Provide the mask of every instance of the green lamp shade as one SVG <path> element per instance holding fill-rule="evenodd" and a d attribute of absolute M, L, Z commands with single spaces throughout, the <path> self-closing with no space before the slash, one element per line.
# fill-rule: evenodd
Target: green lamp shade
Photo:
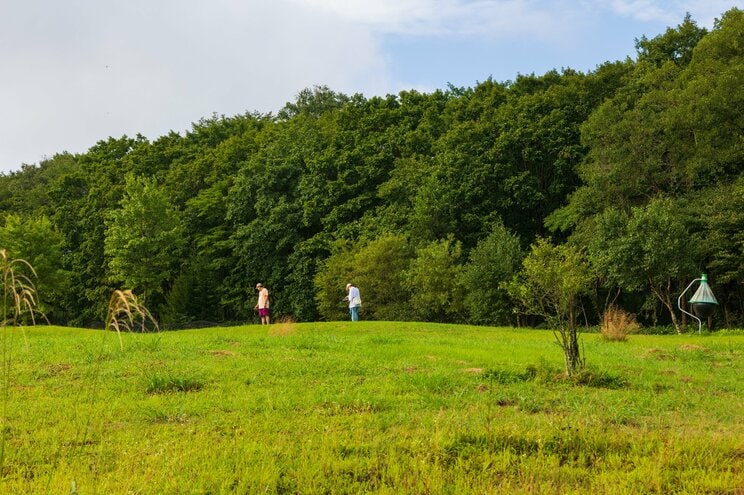
<path fill-rule="evenodd" d="M 700 286 L 689 301 L 692 306 L 693 311 L 699 318 L 706 318 L 712 315 L 718 303 L 714 295 L 707 282 L 707 277 L 704 273 L 701 278 Z"/>

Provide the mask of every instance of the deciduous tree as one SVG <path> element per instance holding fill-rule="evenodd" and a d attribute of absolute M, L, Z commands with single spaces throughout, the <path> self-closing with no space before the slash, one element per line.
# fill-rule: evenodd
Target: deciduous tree
<path fill-rule="evenodd" d="M 566 373 L 570 376 L 582 368 L 585 360 L 580 351 L 577 328 L 577 319 L 579 307 L 579 297 L 590 289 L 593 279 L 589 266 L 581 252 L 568 244 L 556 245 L 541 237 L 532 245 L 529 253 L 523 261 L 521 272 L 506 286 L 510 294 L 521 306 L 525 312 L 545 318 L 554 330 L 557 341 L 563 350 Z"/>
<path fill-rule="evenodd" d="M 164 284 L 172 279 L 179 262 L 183 245 L 182 226 L 178 212 L 174 209 L 163 192 L 153 180 L 136 177 L 130 174 L 126 177 L 125 196 L 119 208 L 110 212 L 106 223 L 105 252 L 108 262 L 111 281 L 142 295 L 143 301 L 151 302 L 164 293 Z"/>

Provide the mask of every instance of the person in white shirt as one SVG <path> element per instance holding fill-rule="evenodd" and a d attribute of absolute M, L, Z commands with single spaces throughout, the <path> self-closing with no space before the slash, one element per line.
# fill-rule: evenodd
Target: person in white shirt
<path fill-rule="evenodd" d="M 349 304 L 349 310 L 351 318 L 351 321 L 359 321 L 359 311 L 362 305 L 360 293 L 359 289 L 353 284 L 350 283 L 346 285 L 346 289 L 348 293 L 347 299 Z"/>

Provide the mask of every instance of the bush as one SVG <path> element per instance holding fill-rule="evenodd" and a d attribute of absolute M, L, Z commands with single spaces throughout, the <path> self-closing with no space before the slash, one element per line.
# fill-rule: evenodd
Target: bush
<path fill-rule="evenodd" d="M 640 327 L 636 320 L 636 316 L 613 305 L 608 307 L 603 314 L 600 329 L 600 333 L 604 340 L 616 342 L 626 341 L 629 335 L 637 331 Z"/>
<path fill-rule="evenodd" d="M 446 239 L 432 242 L 417 250 L 416 255 L 405 272 L 403 285 L 408 291 L 410 295 L 409 301 L 413 318 L 422 321 L 431 321 L 444 322 L 463 321 L 463 308 L 461 279 L 462 267 L 459 263 L 462 250 L 460 243 L 451 236 Z"/>
<path fill-rule="evenodd" d="M 345 245 L 340 243 L 334 247 L 334 253 L 320 265 L 314 279 L 318 309 L 322 318 L 329 321 L 348 319 L 348 304 L 341 300 L 346 295 L 344 288 L 347 283 L 354 283 L 361 291 L 363 314 L 364 319 L 375 320 L 400 320 L 413 319 L 408 305 L 408 294 L 403 287 L 402 275 L 408 267 L 413 255 L 404 236 L 396 235 L 385 235 L 366 243 L 360 242 L 355 245 Z"/>
<path fill-rule="evenodd" d="M 477 246 L 470 252 L 469 259 L 461 274 L 461 283 L 465 290 L 464 304 L 472 323 L 490 325 L 510 325 L 513 321 L 514 315 L 512 303 L 502 283 L 511 279 L 518 270 L 523 257 L 518 237 L 510 233 L 501 223 L 494 226 L 489 236 L 479 242 Z"/>

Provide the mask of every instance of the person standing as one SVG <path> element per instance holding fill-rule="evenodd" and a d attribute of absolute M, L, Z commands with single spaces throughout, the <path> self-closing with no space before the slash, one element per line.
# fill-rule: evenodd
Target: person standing
<path fill-rule="evenodd" d="M 348 292 L 347 300 L 348 298 L 350 317 L 351 315 L 351 321 L 359 321 L 359 311 L 362 305 L 360 293 L 359 289 L 355 285 L 351 283 L 346 285 L 346 289 Z"/>
<path fill-rule="evenodd" d="M 261 319 L 261 324 L 270 324 L 269 303 L 269 293 L 267 289 L 260 283 L 256 284 L 256 289 L 258 292 L 258 299 L 257 303 L 255 307 L 258 311 L 259 316 Z"/>

